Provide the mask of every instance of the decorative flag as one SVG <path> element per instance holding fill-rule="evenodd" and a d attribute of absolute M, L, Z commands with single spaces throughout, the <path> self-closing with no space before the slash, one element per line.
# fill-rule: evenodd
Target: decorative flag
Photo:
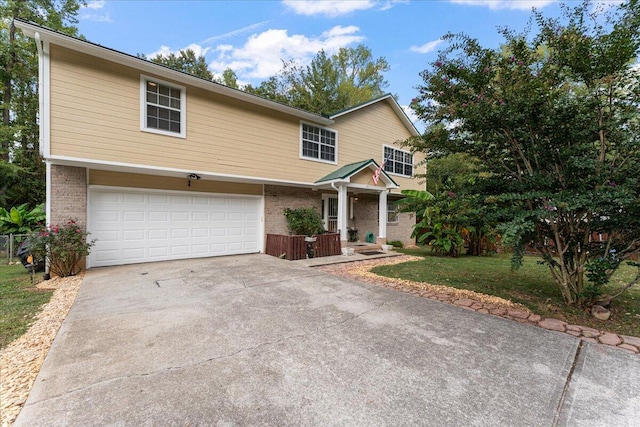
<path fill-rule="evenodd" d="M 383 160 L 382 164 L 378 167 L 374 173 L 372 178 L 374 185 L 377 185 L 379 180 L 379 177 L 389 157 L 387 157 L 387 158 Z"/>

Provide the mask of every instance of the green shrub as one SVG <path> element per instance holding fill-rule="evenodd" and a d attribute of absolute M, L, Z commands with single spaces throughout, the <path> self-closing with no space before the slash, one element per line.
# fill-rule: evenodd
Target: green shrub
<path fill-rule="evenodd" d="M 324 233 L 324 224 L 318 212 L 312 208 L 299 208 L 295 209 L 285 208 L 284 211 L 285 218 L 287 219 L 289 229 L 292 234 L 297 235 L 302 235 L 311 236 Z"/>
<path fill-rule="evenodd" d="M 46 260 L 49 266 L 49 271 L 61 277 L 73 276 L 79 273 L 81 269 L 79 263 L 82 258 L 89 255 L 91 247 L 95 244 L 95 240 L 87 241 L 88 233 L 84 232 L 77 224 L 75 220 L 71 219 L 61 226 L 56 225 L 45 228 L 32 236 L 31 252 L 36 259 Z"/>
<path fill-rule="evenodd" d="M 404 246 L 403 242 L 399 240 L 395 240 L 393 241 L 387 241 L 387 244 L 391 245 L 395 248 L 403 248 Z"/>

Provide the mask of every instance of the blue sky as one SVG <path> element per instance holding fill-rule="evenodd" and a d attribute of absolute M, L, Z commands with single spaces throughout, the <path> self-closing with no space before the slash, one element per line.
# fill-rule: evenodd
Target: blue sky
<path fill-rule="evenodd" d="M 497 47 L 502 40 L 497 31 L 497 27 L 506 26 L 518 30 L 525 28 L 534 6 L 548 16 L 559 16 L 560 3 L 549 0 L 387 0 L 312 1 L 308 0 L 256 1 L 178 1 L 91 0 L 79 13 L 79 32 L 92 42 L 131 54 L 143 53 L 150 56 L 190 48 L 205 57 L 212 71 L 219 75 L 228 66 L 236 72 L 241 83 L 258 84 L 281 69 L 282 60 L 294 60 L 304 65 L 321 49 L 330 54 L 342 47 L 368 46 L 376 57 L 385 57 L 392 68 L 384 75 L 389 83 L 387 91 L 398 95 L 400 104 L 406 106 L 416 94 L 415 86 L 421 83 L 420 74 L 437 55 L 438 49 L 444 47 L 438 39 L 447 32 L 463 32 L 480 40 L 485 47 Z M 566 1 L 574 6 L 578 1 Z"/>

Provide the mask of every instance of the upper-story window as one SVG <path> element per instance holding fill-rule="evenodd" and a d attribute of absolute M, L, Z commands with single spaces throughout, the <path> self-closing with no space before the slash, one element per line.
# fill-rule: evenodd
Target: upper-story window
<path fill-rule="evenodd" d="M 180 137 L 185 137 L 185 110 L 185 88 L 177 85 L 171 84 L 147 77 L 141 76 L 141 129 L 145 131 Z"/>
<path fill-rule="evenodd" d="M 413 155 L 409 152 L 388 146 L 384 146 L 384 159 L 387 159 L 384 168 L 385 172 L 408 177 L 413 177 Z"/>
<path fill-rule="evenodd" d="M 328 129 L 303 123 L 301 131 L 301 157 L 307 159 L 311 159 L 331 163 L 337 163 L 337 136 L 336 132 Z"/>

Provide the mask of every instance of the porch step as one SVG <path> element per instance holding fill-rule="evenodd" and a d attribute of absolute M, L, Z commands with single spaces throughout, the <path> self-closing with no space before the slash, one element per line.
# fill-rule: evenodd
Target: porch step
<path fill-rule="evenodd" d="M 350 243 L 344 247 L 346 247 L 353 248 L 355 253 L 369 252 L 376 251 L 380 251 L 382 250 L 381 245 L 370 243 Z"/>

